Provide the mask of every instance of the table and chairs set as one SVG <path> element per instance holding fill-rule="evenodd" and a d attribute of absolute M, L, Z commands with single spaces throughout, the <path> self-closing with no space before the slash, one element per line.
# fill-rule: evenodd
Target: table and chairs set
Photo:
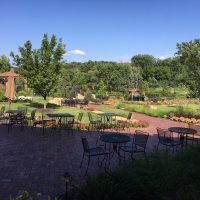
<path fill-rule="evenodd" d="M 80 129 L 81 127 L 81 123 L 83 115 L 83 114 L 84 113 L 80 112 L 77 117 L 77 121 L 75 115 L 73 115 L 69 113 L 55 113 L 41 112 L 41 115 L 36 117 L 36 114 L 37 110 L 35 109 L 31 111 L 30 115 L 27 114 L 27 108 L 25 108 L 19 107 L 18 109 L 14 109 L 6 110 L 5 112 L 5 107 L 2 107 L 0 111 L 0 115 L 1 125 L 4 125 L 8 127 L 8 132 L 11 128 L 12 130 L 13 125 L 20 125 L 22 130 L 23 130 L 24 126 L 27 125 L 31 126 L 33 128 L 39 127 L 42 128 L 43 132 L 47 129 L 45 128 L 51 128 L 49 129 L 54 130 L 69 129 L 67 130 Z"/>
<path fill-rule="evenodd" d="M 88 112 L 89 126 L 89 130 L 96 130 L 104 132 L 107 130 L 115 131 L 119 132 L 123 130 L 123 131 L 127 129 L 130 133 L 131 120 L 132 114 L 133 113 L 129 112 L 128 117 L 122 120 L 118 120 L 119 115 L 115 113 L 96 113 L 97 116 L 95 120 L 94 118 L 94 114 L 93 114 L 90 112 Z"/>
<path fill-rule="evenodd" d="M 200 124 L 190 124 L 189 122 L 188 127 L 169 127 L 168 129 L 164 129 L 157 127 L 158 138 L 158 142 L 157 149 L 158 151 L 159 146 L 162 145 L 163 145 L 167 148 L 172 149 L 172 151 L 177 150 L 178 147 L 182 147 L 180 148 L 186 147 L 190 144 L 198 143 L 200 138 Z"/>

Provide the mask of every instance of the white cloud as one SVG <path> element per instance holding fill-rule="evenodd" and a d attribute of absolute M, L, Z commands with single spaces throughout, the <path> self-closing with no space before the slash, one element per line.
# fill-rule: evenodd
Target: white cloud
<path fill-rule="evenodd" d="M 83 51 L 78 49 L 74 49 L 76 50 L 71 50 L 66 53 L 65 52 L 65 56 L 74 55 L 78 55 L 85 56 L 86 54 L 87 53 Z"/>
<path fill-rule="evenodd" d="M 131 59 L 132 55 L 124 55 L 126 56 L 122 56 L 119 58 L 119 62 L 122 63 L 131 63 Z"/>
<path fill-rule="evenodd" d="M 168 57 L 164 56 L 160 56 L 159 59 L 162 60 L 166 59 Z"/>

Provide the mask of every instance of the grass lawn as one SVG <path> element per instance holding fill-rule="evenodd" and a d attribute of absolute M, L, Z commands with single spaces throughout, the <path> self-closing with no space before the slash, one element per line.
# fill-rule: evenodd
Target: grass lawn
<path fill-rule="evenodd" d="M 122 109 L 129 111 L 135 112 L 142 113 L 152 116 L 157 117 L 168 117 L 171 113 L 180 114 L 188 114 L 199 115 L 200 113 L 200 105 L 194 104 L 176 105 L 151 105 L 153 106 L 147 105 L 133 105 L 123 104 L 119 104 L 117 107 L 117 108 Z"/>

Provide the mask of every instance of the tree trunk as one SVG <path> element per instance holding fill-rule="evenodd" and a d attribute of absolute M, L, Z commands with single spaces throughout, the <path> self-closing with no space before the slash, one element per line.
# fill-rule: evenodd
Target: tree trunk
<path fill-rule="evenodd" d="M 44 109 L 46 109 L 46 104 L 47 104 L 46 100 L 46 96 L 44 96 Z"/>

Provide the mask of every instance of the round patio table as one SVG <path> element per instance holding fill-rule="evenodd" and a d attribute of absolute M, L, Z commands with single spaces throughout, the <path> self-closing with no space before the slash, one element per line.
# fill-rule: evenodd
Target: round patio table
<path fill-rule="evenodd" d="M 180 134 L 180 140 L 182 140 L 183 142 L 184 138 L 186 138 L 186 145 L 187 143 L 187 135 L 190 135 L 188 134 L 193 135 L 197 133 L 198 132 L 194 129 L 181 127 L 171 127 L 167 129 L 171 132 L 174 132 Z"/>
<path fill-rule="evenodd" d="M 109 143 L 110 144 L 109 147 L 109 163 L 108 168 L 110 164 L 110 161 L 116 152 L 116 155 L 117 153 L 119 160 L 119 164 L 121 161 L 121 157 L 119 149 L 119 145 L 126 143 L 130 141 L 130 137 L 128 135 L 116 133 L 111 133 L 107 134 L 104 134 L 100 136 L 100 140 L 106 143 Z M 113 147 L 111 151 L 111 144 L 112 146 Z"/>

